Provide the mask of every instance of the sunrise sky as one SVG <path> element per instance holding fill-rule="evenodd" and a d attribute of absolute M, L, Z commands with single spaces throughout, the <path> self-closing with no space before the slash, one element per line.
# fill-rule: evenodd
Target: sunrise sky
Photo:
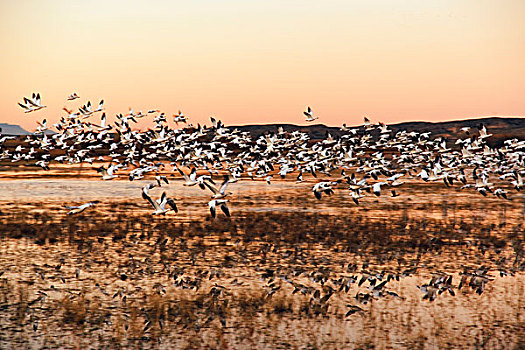
<path fill-rule="evenodd" d="M 365 113 L 375 120 L 389 123 L 412 120 L 437 121 L 492 115 L 525 115 L 525 0 L 463 0 L 255 1 L 105 1 L 28 1 L 0 1 L 0 122 L 19 124 L 34 131 L 36 119 L 57 122 L 64 106 L 76 108 L 90 99 L 95 105 L 103 97 L 106 102 L 106 111 L 110 117 L 131 107 L 136 111 L 157 108 L 170 115 L 180 109 L 195 123 L 209 123 L 209 115 L 215 115 L 227 124 L 284 123 L 305 124 L 302 112 L 307 105 L 311 105 L 320 122 L 329 125 L 360 124 Z M 35 91 L 41 93 L 43 102 L 49 108 L 25 115 L 16 103 Z M 66 102 L 66 96 L 75 91 L 82 97 L 74 102 Z"/>

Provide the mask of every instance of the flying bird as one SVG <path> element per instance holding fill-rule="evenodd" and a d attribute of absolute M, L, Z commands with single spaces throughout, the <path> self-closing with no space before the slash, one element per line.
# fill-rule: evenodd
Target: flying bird
<path fill-rule="evenodd" d="M 165 215 L 168 211 L 172 210 L 178 213 L 178 209 L 175 202 L 172 198 L 167 197 L 166 192 L 163 192 L 161 196 L 158 200 L 154 200 L 149 196 L 148 192 L 143 189 L 142 194 L 143 198 L 144 198 L 152 205 L 155 210 L 151 215 L 161 215 L 159 214 Z M 169 205 L 168 209 L 165 205 Z"/>
<path fill-rule="evenodd" d="M 219 206 L 220 208 L 224 213 L 227 217 L 230 217 L 230 213 L 226 203 L 229 201 L 226 199 L 214 199 L 208 202 L 208 204 L 212 218 L 216 218 L 216 207 Z"/>
<path fill-rule="evenodd" d="M 71 101 L 79 98 L 79 95 L 78 97 L 77 93 L 74 92 L 68 96 L 67 99 L 67 100 Z"/>
<path fill-rule="evenodd" d="M 95 205 L 96 204 L 100 203 L 101 202 L 98 200 L 83 204 L 79 206 L 65 206 L 65 208 L 70 210 L 68 213 L 68 215 L 72 215 L 77 214 L 82 212 L 86 209 Z"/>
<path fill-rule="evenodd" d="M 306 116 L 306 121 L 309 122 L 313 121 L 317 119 L 318 119 L 318 117 L 313 115 L 313 114 L 312 110 L 310 106 L 307 106 L 307 110 L 302 113 Z"/>
<path fill-rule="evenodd" d="M 98 171 L 97 172 L 101 173 L 102 176 L 101 180 L 111 180 L 114 178 L 118 177 L 118 175 L 115 175 L 114 172 L 117 168 L 117 166 L 112 164 L 107 169 L 103 166 L 94 169 Z"/>
<path fill-rule="evenodd" d="M 18 103 L 19 106 L 24 109 L 24 112 L 27 113 L 39 110 L 44 108 L 48 106 L 46 106 L 41 104 L 41 98 L 39 93 L 33 93 L 31 98 L 24 97 L 24 103 Z"/>
<path fill-rule="evenodd" d="M 205 186 L 209 188 L 212 192 L 213 194 L 211 197 L 214 199 L 221 199 L 227 196 L 232 194 L 232 192 L 226 192 L 226 190 L 230 180 L 228 175 L 225 175 L 223 183 L 221 185 L 220 189 L 218 189 L 214 186 L 207 182 L 204 182 Z"/>

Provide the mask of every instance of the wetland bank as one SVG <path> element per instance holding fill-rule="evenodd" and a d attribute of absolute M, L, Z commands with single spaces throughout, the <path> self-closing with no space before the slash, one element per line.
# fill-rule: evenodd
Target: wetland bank
<path fill-rule="evenodd" d="M 443 185 L 407 184 L 401 197 L 381 197 L 349 207 L 349 195 L 339 192 L 320 202 L 293 182 L 279 181 L 269 186 L 258 181 L 232 184 L 232 218 L 220 214 L 212 221 L 202 199 L 208 194 L 191 191 L 175 181 L 170 188 L 180 207 L 179 213 L 152 218 L 148 202 L 135 200 L 145 181 L 15 180 L 1 181 L 0 208 L 1 253 L 0 258 L 0 343 L 2 348 L 413 348 L 523 348 L 525 336 L 525 287 L 523 251 L 524 197 L 516 195 L 510 202 L 452 190 L 439 192 Z M 102 203 L 78 215 L 68 216 L 63 203 L 90 201 L 96 197 Z M 14 202 L 9 191 L 18 194 Z"/>

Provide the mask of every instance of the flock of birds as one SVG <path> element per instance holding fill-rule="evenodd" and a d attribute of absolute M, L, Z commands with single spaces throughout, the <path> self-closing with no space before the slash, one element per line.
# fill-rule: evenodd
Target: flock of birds
<path fill-rule="evenodd" d="M 367 195 L 381 196 L 387 187 L 393 197 L 399 196 L 395 189 L 405 184 L 404 179 L 419 179 L 425 182 L 443 181 L 448 188 L 459 182 L 461 189 L 472 189 L 484 196 L 490 194 L 508 200 L 509 189 L 521 190 L 524 186 L 523 176 L 525 169 L 525 141 L 506 140 L 503 147 L 491 148 L 485 141 L 491 136 L 484 125 L 479 126 L 477 132 L 468 128 L 460 129 L 465 138 L 459 138 L 453 147 L 445 138 L 431 138 L 430 133 L 401 130 L 394 132 L 383 123 L 374 124 L 365 116 L 363 125 L 358 127 L 341 126 L 342 136 L 336 138 L 329 134 L 322 140 L 311 140 L 307 133 L 296 131 L 287 132 L 282 129 L 253 139 L 250 133 L 225 127 L 222 122 L 211 117 L 212 126 L 192 125 L 181 111 L 171 117 L 176 124 L 183 123 L 184 127 L 170 128 L 167 114 L 156 109 L 135 113 L 132 109 L 126 114 L 117 114 L 114 123 L 107 122 L 103 99 L 94 109 L 89 101 L 75 112 L 67 107 L 63 109 L 66 113 L 53 126 L 56 131 L 51 132 L 46 119 L 38 123 L 36 131 L 12 150 L 5 146 L 6 137 L 0 138 L 1 160 L 15 163 L 23 161 L 49 170 L 53 162 L 75 164 L 82 163 L 109 162 L 108 166 L 95 167 L 103 180 L 113 180 L 126 170 L 130 182 L 154 174 L 157 182 L 144 186 L 141 196 L 153 206 L 155 215 L 178 210 L 175 201 L 163 192 L 159 199 L 153 199 L 148 191 L 169 181 L 159 174 L 169 166 L 183 177 L 185 186 L 196 186 L 211 192 L 209 206 L 211 215 L 215 217 L 217 206 L 229 217 L 227 186 L 241 180 L 263 180 L 270 184 L 274 175 L 284 179 L 291 173 L 297 174 L 296 183 L 302 183 L 305 175 L 310 175 L 315 182 L 310 190 L 317 199 L 333 194 L 336 188 L 346 188 L 350 197 L 356 205 Z M 31 98 L 25 97 L 19 105 L 26 113 L 44 109 L 39 93 L 33 93 Z M 146 116 L 152 118 L 153 128 L 143 131 L 133 130 L 133 125 Z M 70 214 L 77 213 L 97 203 L 93 202 L 71 208 Z M 307 122 L 318 119 L 309 106 L 304 113 Z M 218 188 L 212 178 L 223 175 L 224 180 Z M 73 101 L 80 97 L 73 92 L 66 100 Z M 191 169 L 189 175 L 182 171 L 184 167 Z M 332 178 L 334 172 L 340 173 L 336 179 Z M 496 187 L 494 179 L 500 180 Z"/>
<path fill-rule="evenodd" d="M 474 191 L 485 197 L 490 195 L 505 200 L 511 200 L 510 193 L 524 189 L 525 141 L 506 140 L 500 148 L 491 148 L 486 142 L 491 136 L 483 124 L 476 129 L 461 128 L 461 137 L 453 145 L 443 138 L 432 138 L 430 133 L 401 130 L 395 132 L 383 123 L 374 124 L 365 116 L 363 125 L 355 127 L 342 126 L 340 138 L 328 134 L 322 140 L 312 140 L 305 132 L 279 130 L 254 138 L 250 133 L 225 127 L 222 122 L 212 117 L 211 126 L 191 125 L 181 110 L 170 118 L 178 127 L 170 127 L 168 115 L 156 109 L 117 115 L 113 123 L 108 122 L 102 99 L 95 109 L 89 101 L 76 109 L 64 108 L 65 114 L 52 126 L 44 119 L 39 122 L 34 134 L 9 143 L 10 137 L 0 137 L 0 161 L 13 164 L 20 163 L 38 166 L 47 171 L 55 164 L 90 164 L 104 182 L 123 178 L 132 181 L 148 178 L 153 180 L 142 187 L 141 196 L 153 209 L 152 215 L 164 215 L 169 212 L 178 212 L 176 200 L 165 191 L 156 197 L 151 192 L 170 185 L 167 171 L 181 178 L 184 186 L 198 188 L 209 193 L 208 209 L 214 219 L 219 211 L 230 217 L 228 186 L 240 181 L 259 181 L 271 184 L 274 177 L 285 179 L 293 177 L 296 184 L 309 183 L 312 195 L 320 201 L 340 190 L 348 191 L 348 199 L 358 206 L 364 198 L 383 196 L 397 197 L 399 189 L 410 180 L 424 183 L 443 182 L 443 186 Z M 390 297 L 405 299 L 396 293 L 392 282 L 416 274 L 416 266 L 398 272 L 370 270 L 366 262 L 360 270 L 356 263 L 349 263 L 342 274 L 336 274 L 315 263 L 300 247 L 280 252 L 278 247 L 264 244 L 257 253 L 266 259 L 266 254 L 275 253 L 279 262 L 291 260 L 276 269 L 263 269 L 264 297 L 269 298 L 282 289 L 292 290 L 292 294 L 308 296 L 310 311 L 321 316 L 327 313 L 331 298 L 341 292 L 348 293 L 357 286 L 353 304 L 347 304 L 345 317 L 364 311 L 363 306 L 375 299 Z M 181 257 L 170 253 L 174 265 L 160 259 L 157 267 L 150 256 L 141 261 L 128 252 L 129 260 L 118 264 L 117 280 L 125 281 L 132 277 L 148 279 L 153 266 L 163 269 L 156 274 L 167 274 L 177 288 L 194 290 L 215 282 L 208 292 L 213 301 L 227 292 L 229 287 L 219 284 L 220 268 L 198 270 L 194 275 L 178 267 Z M 442 293 L 453 295 L 459 290 L 469 288 L 479 294 L 483 293 L 487 284 L 494 279 L 485 267 L 459 273 L 460 283 L 453 284 L 453 275 L 443 272 L 435 273 L 429 282 L 417 287 L 425 300 L 433 301 Z M 119 297 L 125 305 L 127 296 L 136 298 L 133 291 L 96 282 L 98 297 L 109 300 Z M 60 278 L 64 285 L 73 276 L 62 275 L 62 262 L 56 266 L 47 266 L 37 271 L 41 280 Z M 19 105 L 27 113 L 44 109 L 39 93 L 33 93 L 31 98 L 25 97 Z M 76 206 L 67 206 L 68 214 L 75 215 L 100 203 L 93 201 Z M 141 132 L 133 128 L 140 118 L 152 118 L 155 127 Z M 154 255 L 155 251 L 164 252 L 168 239 L 159 240 L 155 243 L 144 242 Z M 50 289 L 39 292 L 39 297 L 28 304 L 44 303 L 46 297 L 60 290 L 51 285 Z M 247 247 L 237 247 L 236 260 L 248 256 Z M 296 263 L 301 266 L 316 266 L 315 271 L 287 268 Z M 307 122 L 317 120 L 308 106 L 304 113 Z M 157 283 L 152 287 L 161 295 L 166 293 L 164 285 Z M 187 250 L 192 259 L 197 255 L 181 242 L 181 251 Z M 235 277 L 229 284 L 236 286 L 244 284 Z M 66 100 L 73 101 L 81 98 L 74 92 Z M 130 247 L 141 240 L 132 234 Z M 144 332 L 149 329 L 151 322 L 146 316 Z M 77 267 L 75 277 L 78 281 L 82 271 Z M 86 265 L 81 275 L 88 274 L 90 266 Z M 107 268 L 112 261 L 100 261 Z M 32 327 L 37 332 L 37 320 Z M 266 266 L 261 259 L 259 266 Z"/>

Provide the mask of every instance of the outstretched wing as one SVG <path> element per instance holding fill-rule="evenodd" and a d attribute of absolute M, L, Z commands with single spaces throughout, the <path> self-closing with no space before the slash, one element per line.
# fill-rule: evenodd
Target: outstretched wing
<path fill-rule="evenodd" d="M 154 188 L 157 185 L 154 183 L 150 183 L 148 184 L 142 188 L 142 197 L 147 200 L 150 200 L 151 202 L 151 199 L 149 195 L 149 190 Z"/>
<path fill-rule="evenodd" d="M 221 209 L 227 217 L 230 217 L 230 214 L 229 209 L 226 204 L 227 203 L 222 203 L 220 207 Z"/>
<path fill-rule="evenodd" d="M 147 192 L 143 190 L 142 195 L 142 197 L 148 201 L 156 210 L 157 208 L 157 203 L 153 201 Z"/>
<path fill-rule="evenodd" d="M 224 180 L 219 191 L 220 193 L 224 194 L 229 183 L 229 177 L 230 176 L 226 175 L 224 176 Z"/>
<path fill-rule="evenodd" d="M 185 180 L 185 181 L 189 181 L 189 178 L 188 177 L 181 169 L 177 167 L 178 172 L 182 175 Z"/>
<path fill-rule="evenodd" d="M 38 93 L 35 99 L 35 104 L 39 107 L 45 107 L 43 106 L 42 106 L 40 94 Z"/>
<path fill-rule="evenodd" d="M 216 188 L 206 181 L 204 181 L 204 185 L 210 189 L 214 194 L 217 194 L 218 190 Z"/>
<path fill-rule="evenodd" d="M 167 204 L 177 213 L 178 213 L 178 209 L 174 200 L 170 198 L 167 199 Z"/>
<path fill-rule="evenodd" d="M 26 112 L 27 114 L 27 112 L 31 112 L 32 110 L 31 108 L 19 102 L 18 105 L 23 108 Z"/>
<path fill-rule="evenodd" d="M 98 168 L 94 168 L 96 171 L 100 173 L 104 176 L 108 174 L 107 170 L 105 170 L 107 169 L 103 167 L 105 166 L 102 166 Z"/>
<path fill-rule="evenodd" d="M 160 198 L 159 205 L 160 203 L 161 207 L 164 207 L 166 203 L 166 192 L 163 192 Z"/>

